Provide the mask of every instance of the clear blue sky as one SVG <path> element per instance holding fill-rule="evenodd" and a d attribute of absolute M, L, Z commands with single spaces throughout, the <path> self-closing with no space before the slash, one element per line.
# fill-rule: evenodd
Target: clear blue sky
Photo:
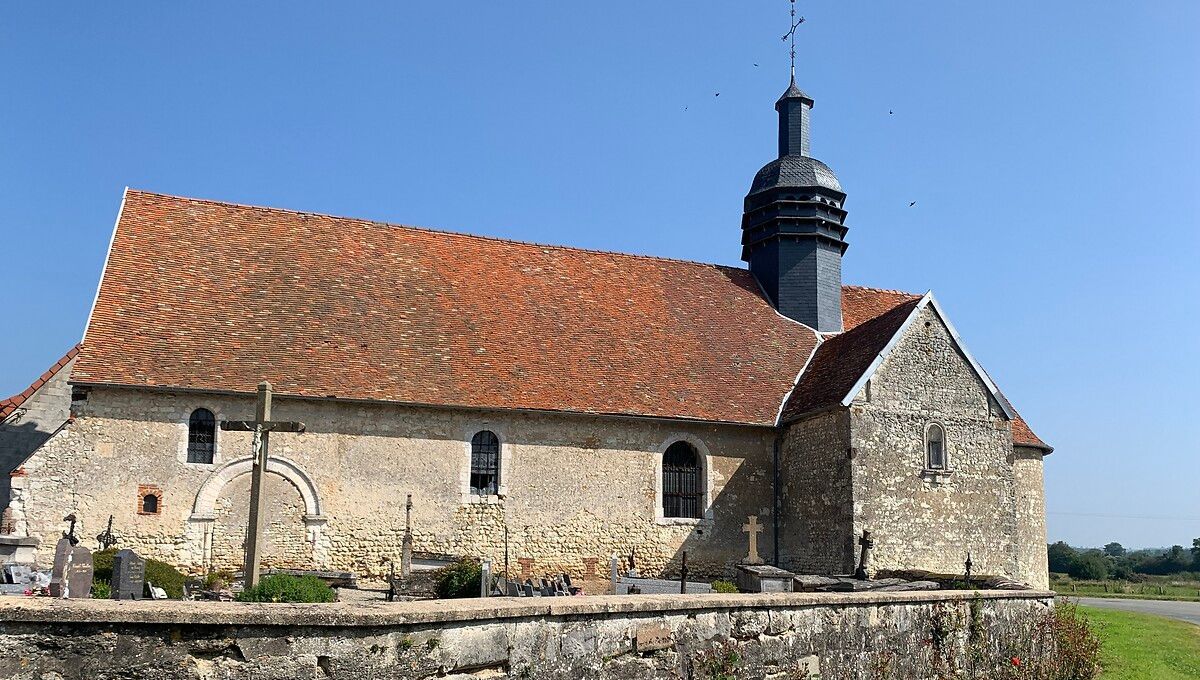
<path fill-rule="evenodd" d="M 123 186 L 540 241 L 738 265 L 740 204 L 755 171 L 775 155 L 774 101 L 787 85 L 786 1 L 692 2 L 187 3 L 3 3 L 0 16 L 0 395 L 19 391 L 79 338 L 92 301 Z M 1195 401 L 1200 327 L 1200 46 L 1200 4 L 1190 0 L 1143 2 L 823 2 L 802 2 L 798 81 L 815 100 L 813 153 L 836 169 L 849 195 L 847 282 L 937 294 L 977 357 L 1045 439 L 1058 447 L 1046 465 L 1050 538 L 1091 545 L 1116 539 L 1130 546 L 1186 543 L 1200 534 L 1200 464 Z"/>

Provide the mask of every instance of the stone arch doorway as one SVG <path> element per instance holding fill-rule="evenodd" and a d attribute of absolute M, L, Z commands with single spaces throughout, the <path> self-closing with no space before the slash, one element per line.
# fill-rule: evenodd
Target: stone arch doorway
<path fill-rule="evenodd" d="M 327 549 L 322 531 L 326 521 L 321 511 L 321 502 L 315 485 L 299 465 L 287 459 L 271 457 L 264 480 L 264 521 L 265 533 L 261 563 L 264 568 L 287 568 L 306 569 L 323 568 L 327 562 Z M 241 570 L 244 556 L 244 547 L 249 511 L 252 459 L 246 457 L 229 462 L 213 471 L 197 493 L 189 523 L 191 536 L 199 549 L 201 566 L 207 570 Z"/>

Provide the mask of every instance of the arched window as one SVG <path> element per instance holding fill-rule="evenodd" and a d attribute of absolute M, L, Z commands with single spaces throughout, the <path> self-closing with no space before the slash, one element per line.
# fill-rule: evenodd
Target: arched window
<path fill-rule="evenodd" d="M 188 436 L 187 461 L 191 463 L 198 463 L 211 464 L 214 458 L 216 422 L 212 412 L 203 408 L 194 410 L 189 419 Z"/>
<path fill-rule="evenodd" d="M 500 444 L 498 437 L 491 431 L 484 430 L 477 433 L 473 436 L 471 443 L 471 494 L 484 496 L 498 494 L 499 478 Z"/>
<path fill-rule="evenodd" d="M 947 466 L 945 450 L 944 431 L 940 425 L 934 423 L 929 426 L 926 432 L 926 468 L 932 470 L 945 470 Z"/>
<path fill-rule="evenodd" d="M 158 514 L 158 496 L 153 494 L 145 494 L 142 499 L 142 514 Z"/>
<path fill-rule="evenodd" d="M 703 494 L 701 483 L 701 471 L 699 457 L 695 448 L 687 442 L 679 441 L 668 447 L 663 456 L 662 483 L 663 517 L 694 518 L 701 518 Z"/>

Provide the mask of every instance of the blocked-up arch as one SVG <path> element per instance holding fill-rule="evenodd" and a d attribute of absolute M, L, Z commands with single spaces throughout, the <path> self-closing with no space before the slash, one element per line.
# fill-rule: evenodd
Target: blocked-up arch
<path fill-rule="evenodd" d="M 242 475 L 252 473 L 253 457 L 247 456 L 227 463 L 213 471 L 198 491 L 193 506 L 191 520 L 211 520 L 214 515 L 215 504 L 223 488 L 232 480 Z M 305 521 L 322 520 L 321 504 L 316 486 L 311 479 L 298 464 L 287 459 L 273 456 L 268 461 L 267 472 L 279 475 L 289 481 L 300 492 L 305 508 Z"/>

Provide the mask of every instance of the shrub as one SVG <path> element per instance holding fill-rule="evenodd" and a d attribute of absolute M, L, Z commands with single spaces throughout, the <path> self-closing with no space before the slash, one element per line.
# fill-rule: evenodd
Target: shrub
<path fill-rule="evenodd" d="M 443 599 L 452 598 L 465 598 L 478 597 L 480 593 L 482 574 L 481 565 L 476 561 L 464 558 L 439 569 L 435 574 L 435 591 L 438 597 Z"/>
<path fill-rule="evenodd" d="M 157 587 L 163 588 L 169 598 L 182 598 L 186 576 L 170 564 L 152 559 L 146 559 L 145 580 Z M 116 549 L 101 550 L 92 554 L 93 559 L 94 579 L 106 581 L 111 584 L 113 577 L 113 566 Z"/>
<path fill-rule="evenodd" d="M 93 584 L 91 590 L 91 597 L 94 599 L 111 599 L 111 587 L 109 583 L 101 580 L 93 581 Z"/>
<path fill-rule="evenodd" d="M 740 589 L 731 581 L 724 579 L 720 579 L 712 582 L 711 585 L 714 592 L 719 593 L 739 593 Z"/>
<path fill-rule="evenodd" d="M 285 574 L 276 574 L 263 577 L 255 588 L 244 590 L 238 595 L 236 600 L 246 602 L 275 602 L 318 603 L 333 602 L 336 594 L 329 586 L 318 578 L 312 575 L 296 576 Z"/>

